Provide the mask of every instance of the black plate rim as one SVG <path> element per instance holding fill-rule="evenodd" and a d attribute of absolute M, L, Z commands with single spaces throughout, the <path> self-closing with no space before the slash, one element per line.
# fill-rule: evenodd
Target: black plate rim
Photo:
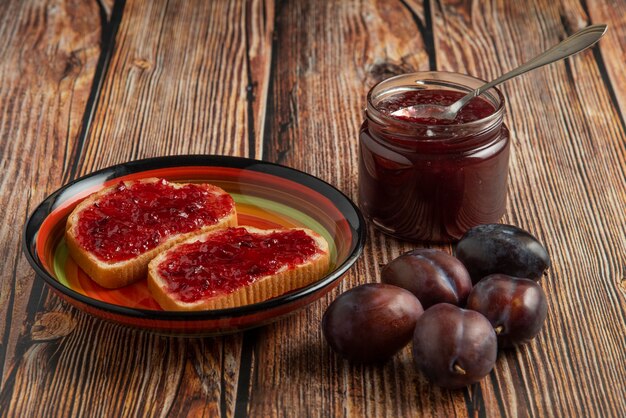
<path fill-rule="evenodd" d="M 306 172 L 279 164 L 245 157 L 199 154 L 180 155 L 147 158 L 114 165 L 89 173 L 66 184 L 49 195 L 34 209 L 23 227 L 22 248 L 27 260 L 40 279 L 57 291 L 74 300 L 107 313 L 140 319 L 178 321 L 193 321 L 220 320 L 257 314 L 291 303 L 311 295 L 330 285 L 347 272 L 362 254 L 367 235 L 365 221 L 360 211 L 354 202 L 342 192 L 327 182 Z M 57 201 L 63 194 L 77 185 L 98 177 L 105 176 L 102 182 L 129 174 L 156 169 L 185 166 L 221 166 L 256 171 L 277 176 L 299 183 L 316 191 L 330 200 L 341 212 L 345 217 L 353 234 L 351 245 L 353 249 L 344 262 L 337 266 L 334 271 L 308 286 L 270 300 L 244 306 L 224 309 L 186 312 L 176 311 L 164 311 L 130 308 L 101 301 L 84 295 L 65 286 L 47 272 L 41 263 L 36 251 L 37 232 L 46 218 L 53 210 Z M 291 175 L 286 178 L 281 173 Z M 322 190 L 314 186 L 322 186 Z"/>

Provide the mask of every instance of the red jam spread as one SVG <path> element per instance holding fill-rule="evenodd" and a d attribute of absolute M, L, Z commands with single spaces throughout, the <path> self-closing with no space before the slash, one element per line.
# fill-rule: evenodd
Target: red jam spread
<path fill-rule="evenodd" d="M 117 185 L 114 191 L 104 196 L 80 213 L 77 228 L 77 237 L 81 245 L 101 260 L 109 262 L 118 262 L 132 258 L 156 247 L 171 235 L 190 232 L 215 223 L 232 210 L 234 203 L 230 196 L 222 192 L 215 194 L 204 186 L 189 184 L 179 187 L 174 187 L 164 179 L 155 182 L 137 183 L 127 186 L 122 182 Z"/>
<path fill-rule="evenodd" d="M 450 105 L 463 97 L 465 93 L 457 91 L 447 90 L 410 90 L 400 94 L 394 95 L 389 98 L 384 100 L 377 105 L 378 110 L 389 115 L 394 118 L 410 122 L 431 125 L 446 125 L 466 123 L 482 119 L 494 113 L 495 109 L 489 102 L 480 97 L 475 97 L 461 109 L 454 120 L 449 120 L 433 118 L 419 118 L 408 116 L 399 116 L 391 115 L 391 113 L 400 109 L 416 105 L 426 105 L 430 104 L 444 106 Z"/>
<path fill-rule="evenodd" d="M 319 251 L 314 239 L 301 230 L 289 230 L 264 234 L 249 233 L 245 228 L 230 228 L 220 233 L 214 234 L 206 241 L 197 241 L 181 245 L 169 253 L 167 258 L 158 267 L 158 272 L 167 283 L 169 292 L 176 294 L 179 300 L 189 303 L 208 297 L 221 294 L 227 294 L 252 283 L 258 278 L 268 275 L 274 274 L 284 267 L 291 268 L 304 262 Z"/>
<path fill-rule="evenodd" d="M 447 242 L 460 238 L 466 230 L 478 224 L 498 222 L 505 210 L 509 152 L 509 133 L 502 121 L 502 112 L 492 118 L 487 117 L 496 113 L 495 105 L 480 97 L 475 98 L 463 108 L 454 121 L 427 118 L 420 119 L 390 115 L 395 110 L 416 104 L 432 103 L 446 105 L 463 96 L 464 92 L 438 89 L 434 90 L 404 90 L 368 103 L 368 111 L 359 136 L 360 149 L 359 168 L 359 203 L 364 216 L 382 231 L 398 238 L 414 241 Z"/>

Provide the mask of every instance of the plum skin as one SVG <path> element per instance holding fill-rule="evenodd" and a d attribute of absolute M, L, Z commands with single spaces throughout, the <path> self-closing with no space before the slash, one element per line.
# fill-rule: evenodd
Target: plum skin
<path fill-rule="evenodd" d="M 490 373 L 495 364 L 497 356 L 497 344 L 496 335 L 489 321 L 478 312 L 462 309 L 454 305 L 443 303 L 427 309 L 417 322 L 415 329 L 413 344 L 413 354 L 415 366 L 432 382 L 439 386 L 451 389 L 458 389 L 478 381 Z"/>
<path fill-rule="evenodd" d="M 381 272 L 381 281 L 390 284 L 405 288 L 413 293 L 420 301 L 425 310 L 438 303 L 449 303 L 460 306 L 464 305 L 472 287 L 471 278 L 463 264 L 456 258 L 442 251 L 434 249 L 416 249 L 400 256 L 388 263 Z"/>
<path fill-rule="evenodd" d="M 531 340 L 540 332 L 547 315 L 547 303 L 545 293 L 539 284 L 532 280 L 524 278 L 518 278 L 502 274 L 493 274 L 482 279 L 473 289 L 468 299 L 467 308 L 481 313 L 490 321 L 496 332 L 499 346 L 508 348 L 523 344 Z"/>
<path fill-rule="evenodd" d="M 384 362 L 394 355 L 411 341 L 416 321 L 423 313 L 422 305 L 412 293 L 399 287 L 386 284 L 372 283 L 355 287 L 338 296 L 328 307 L 322 318 L 322 331 L 331 348 L 342 357 L 352 362 L 363 363 Z"/>
<path fill-rule="evenodd" d="M 456 245 L 455 255 L 466 267 L 474 284 L 487 275 L 498 273 L 535 280 L 539 280 L 551 264 L 549 256 L 544 246 L 531 234 L 515 226 L 503 224 L 484 224 L 472 228 L 466 232 Z"/>

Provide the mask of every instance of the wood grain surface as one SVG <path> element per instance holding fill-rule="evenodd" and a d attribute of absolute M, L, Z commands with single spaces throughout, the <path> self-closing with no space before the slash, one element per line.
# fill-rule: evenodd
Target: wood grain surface
<path fill-rule="evenodd" d="M 527 1 L 377 0 L 277 1 L 267 0 L 192 2 L 182 0 L 72 1 L 0 1 L 0 118 L 0 206 L 4 214 L 0 229 L 0 416 L 394 416 L 547 416 L 626 417 L 626 134 L 624 122 L 626 80 L 623 75 L 626 2 L 612 0 L 531 0 Z M 413 369 L 409 346 L 385 365 L 353 365 L 336 357 L 324 342 L 319 325 L 325 308 L 338 294 L 358 284 L 378 281 L 381 265 L 414 246 L 388 238 L 371 228 L 364 254 L 337 289 L 299 313 L 262 328 L 225 337 L 189 339 L 161 337 L 103 322 L 73 309 L 45 289 L 21 255 L 20 228 L 33 208 L 48 194 L 71 179 L 109 165 L 149 156 L 202 153 L 248 156 L 284 164 L 316 175 L 357 199 L 358 132 L 367 91 L 374 83 L 394 74 L 429 69 L 463 72 L 488 79 L 512 68 L 584 26 L 603 22 L 612 25 L 599 47 L 511 81 L 501 87 L 508 100 L 506 122 L 513 134 L 508 209 L 503 221 L 521 226 L 541 238 L 553 258 L 553 267 L 542 283 L 549 301 L 548 319 L 540 335 L 528 345 L 500 353 L 495 370 L 480 383 L 456 392 L 435 388 Z"/>

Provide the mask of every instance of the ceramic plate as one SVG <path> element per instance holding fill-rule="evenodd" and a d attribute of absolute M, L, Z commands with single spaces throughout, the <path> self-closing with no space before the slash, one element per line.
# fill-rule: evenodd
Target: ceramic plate
<path fill-rule="evenodd" d="M 37 276 L 45 281 L 61 297 L 81 310 L 107 320 L 160 333 L 194 335 L 212 335 L 233 332 L 265 324 L 305 306 L 322 296 L 338 284 L 340 279 L 361 254 L 365 239 L 364 221 L 358 209 L 346 196 L 330 185 L 315 177 L 287 167 L 246 158 L 195 155 L 156 158 L 130 162 L 110 167 L 83 177 L 63 187 L 46 198 L 30 217 L 24 228 L 24 251 Z M 326 238 L 331 248 L 331 269 L 327 275 L 311 285 L 263 302 L 235 308 L 194 312 L 163 311 L 150 295 L 145 280 L 120 289 L 105 289 L 96 284 L 79 268 L 68 254 L 63 235 L 66 219 L 75 206 L 92 193 L 123 180 L 133 180 L 147 177 L 159 177 L 176 182 L 209 182 L 222 188 L 232 195 L 236 203 L 239 223 L 264 229 L 283 227 L 304 227 L 314 230 Z"/>

